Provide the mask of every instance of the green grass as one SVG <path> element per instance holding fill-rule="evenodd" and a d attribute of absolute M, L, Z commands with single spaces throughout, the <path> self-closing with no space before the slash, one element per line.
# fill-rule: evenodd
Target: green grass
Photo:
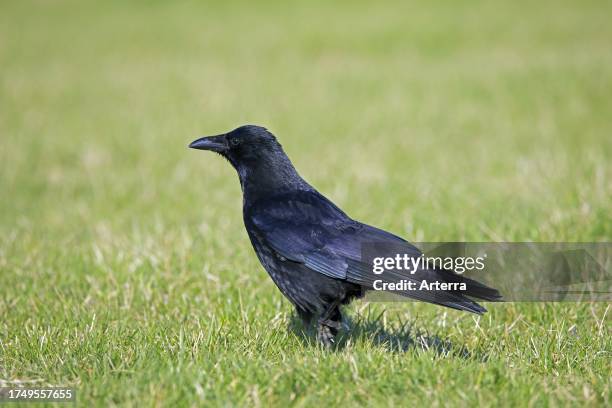
<path fill-rule="evenodd" d="M 494 304 L 483 318 L 418 303 L 356 303 L 347 309 L 351 328 L 338 351 L 325 351 L 298 333 L 291 309 L 256 260 L 242 226 L 240 189 L 233 169 L 216 156 L 186 149 L 188 141 L 247 123 L 263 124 L 276 133 L 303 176 L 357 219 L 392 231 L 414 241 L 609 241 L 612 234 L 612 137 L 612 31 L 610 2 L 438 2 L 434 4 L 355 2 L 261 3 L 125 2 L 45 1 L 2 1 L 0 18 L 0 380 L 75 386 L 80 405 L 337 405 L 353 403 L 380 405 L 610 405 L 612 348 L 609 303 Z"/>

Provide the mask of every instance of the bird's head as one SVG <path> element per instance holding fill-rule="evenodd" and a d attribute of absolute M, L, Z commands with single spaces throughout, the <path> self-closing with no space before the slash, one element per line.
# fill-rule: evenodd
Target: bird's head
<path fill-rule="evenodd" d="M 272 193 L 278 193 L 282 191 L 312 189 L 299 175 L 273 134 L 263 127 L 251 125 L 244 125 L 228 133 L 215 136 L 203 137 L 192 142 L 189 146 L 191 148 L 216 152 L 228 160 L 237 171 L 244 194 L 252 199 Z"/>
<path fill-rule="evenodd" d="M 224 157 L 237 169 L 244 167 L 255 167 L 264 163 L 278 155 L 284 156 L 284 152 L 273 134 L 263 127 L 252 125 L 244 125 L 224 134 L 213 136 L 202 137 L 192 142 L 189 146 L 191 148 L 216 152 Z"/>

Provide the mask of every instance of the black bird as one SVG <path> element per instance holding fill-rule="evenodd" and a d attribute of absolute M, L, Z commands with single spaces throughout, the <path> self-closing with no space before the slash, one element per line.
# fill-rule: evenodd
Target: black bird
<path fill-rule="evenodd" d="M 214 151 L 227 159 L 237 171 L 243 194 L 243 217 L 247 232 L 258 258 L 279 289 L 291 302 L 304 323 L 308 324 L 314 316 L 318 316 L 317 336 L 320 342 L 328 346 L 332 344 L 342 321 L 340 306 L 362 295 L 372 287 L 375 276 L 371 271 L 371 266 L 361 260 L 362 244 L 374 242 L 405 246 L 407 252 L 419 257 L 420 251 L 405 240 L 383 230 L 355 221 L 310 185 L 299 175 L 273 134 L 263 127 L 246 125 L 225 134 L 200 138 L 190 143 L 189 148 Z M 445 270 L 424 269 L 404 277 L 419 282 L 425 280 L 467 283 L 467 290 L 462 293 L 455 291 L 435 292 L 419 291 L 401 293 L 406 296 L 452 308 L 480 314 L 487 310 L 465 296 L 494 301 L 500 298 L 498 291 L 472 280 Z"/>

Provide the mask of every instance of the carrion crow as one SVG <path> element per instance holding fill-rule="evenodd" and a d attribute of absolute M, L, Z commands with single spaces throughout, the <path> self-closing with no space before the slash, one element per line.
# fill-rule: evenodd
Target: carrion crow
<path fill-rule="evenodd" d="M 243 194 L 243 215 L 245 227 L 258 258 L 281 292 L 291 301 L 302 320 L 307 324 L 317 317 L 317 339 L 327 347 L 333 343 L 342 321 L 340 306 L 372 289 L 374 276 L 369 265 L 361 260 L 363 245 L 367 243 L 386 243 L 403 246 L 407 252 L 420 256 L 420 251 L 407 241 L 388 232 L 354 220 L 304 180 L 298 173 L 273 134 L 263 127 L 246 125 L 225 134 L 200 138 L 192 142 L 188 147 L 216 152 L 228 160 L 237 171 Z M 448 271 L 424 268 L 407 277 L 416 282 L 423 280 L 466 283 L 467 289 L 461 293 L 454 291 L 437 291 L 434 295 L 424 291 L 400 293 L 408 297 L 452 308 L 480 314 L 487 310 L 469 298 L 493 301 L 500 299 L 499 291 Z"/>

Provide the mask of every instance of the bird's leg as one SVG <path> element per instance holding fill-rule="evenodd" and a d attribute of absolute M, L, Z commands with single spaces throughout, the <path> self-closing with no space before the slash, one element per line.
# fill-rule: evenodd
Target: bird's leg
<path fill-rule="evenodd" d="M 341 327 L 341 323 L 342 317 L 339 306 L 339 302 L 333 302 L 328 308 L 325 313 L 322 314 L 318 321 L 317 334 L 317 338 L 325 347 L 331 347 L 335 342 L 335 337 Z"/>

